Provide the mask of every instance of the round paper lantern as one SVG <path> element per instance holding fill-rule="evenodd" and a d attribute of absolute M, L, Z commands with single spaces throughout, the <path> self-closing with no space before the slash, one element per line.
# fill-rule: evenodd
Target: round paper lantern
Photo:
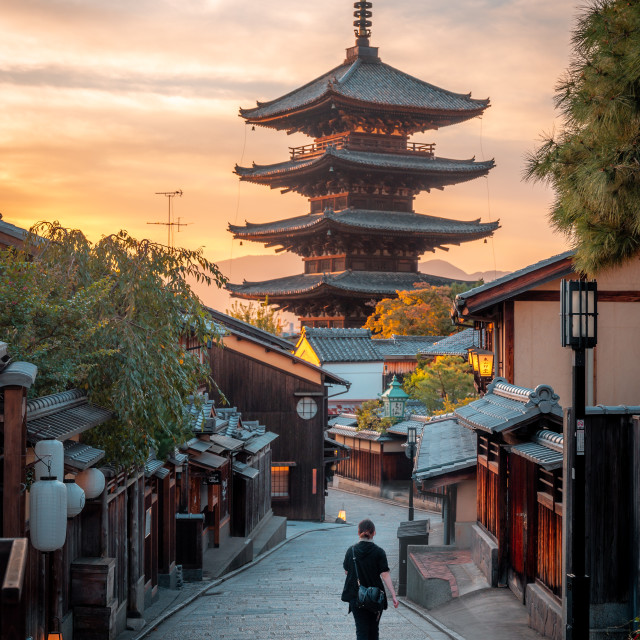
<path fill-rule="evenodd" d="M 81 487 L 77 485 L 74 478 L 70 479 L 65 479 L 64 482 L 67 492 L 67 517 L 70 518 L 74 517 L 82 511 L 85 503 L 85 492 Z"/>
<path fill-rule="evenodd" d="M 62 482 L 64 475 L 64 449 L 63 444 L 59 441 L 51 439 L 47 439 L 36 442 L 35 449 L 36 460 L 35 467 L 36 480 L 40 480 L 44 477 L 53 477 Z"/>
<path fill-rule="evenodd" d="M 43 477 L 42 479 L 33 483 L 30 490 L 30 535 L 31 543 L 35 549 L 45 552 L 54 551 L 63 547 L 66 539 L 67 519 L 67 489 L 63 483 L 51 477 Z"/>
<path fill-rule="evenodd" d="M 98 469 L 92 467 L 83 471 L 76 476 L 76 484 L 83 489 L 87 499 L 93 499 L 100 495 L 104 489 L 105 485 L 105 475 Z"/>

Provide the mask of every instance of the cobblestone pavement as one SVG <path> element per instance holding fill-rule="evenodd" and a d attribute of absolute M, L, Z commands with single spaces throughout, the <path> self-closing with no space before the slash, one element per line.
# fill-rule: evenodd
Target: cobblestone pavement
<path fill-rule="evenodd" d="M 207 638 L 234 640 L 282 638 L 317 640 L 355 638 L 355 629 L 352 616 L 347 615 L 347 605 L 340 600 L 344 577 L 342 562 L 346 548 L 357 540 L 355 524 L 364 517 L 371 517 L 377 528 L 376 542 L 387 551 L 392 577 L 397 581 L 398 549 L 396 533 L 399 522 L 407 518 L 406 508 L 338 491 L 331 490 L 327 502 L 327 520 L 335 519 L 339 510 L 344 507 L 347 513 L 347 525 L 291 522 L 286 535 L 292 539 L 256 564 L 212 588 L 156 628 L 147 637 L 156 640 L 184 640 Z M 445 640 L 446 636 L 421 617 L 401 604 L 397 611 L 392 607 L 382 615 L 380 639 L 397 638 L 404 640 Z M 430 516 L 426 513 L 417 511 L 416 520 Z M 440 519 L 438 515 L 431 514 L 432 521 Z"/>

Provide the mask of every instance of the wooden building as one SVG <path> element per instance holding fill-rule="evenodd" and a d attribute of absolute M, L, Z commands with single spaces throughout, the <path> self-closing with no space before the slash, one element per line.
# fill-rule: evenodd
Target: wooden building
<path fill-rule="evenodd" d="M 519 386 L 534 387 L 541 379 L 550 384 L 566 406 L 571 398 L 572 351 L 560 345 L 560 279 L 577 279 L 581 276 L 573 270 L 572 252 L 568 251 L 541 261 L 458 295 L 455 300 L 454 317 L 460 323 L 474 322 L 483 332 L 482 347 L 493 350 L 496 374 Z M 598 343 L 595 349 L 587 349 L 586 378 L 587 405 L 634 405 L 638 397 L 637 380 L 640 376 L 640 341 L 636 339 L 636 330 L 640 322 L 640 254 L 619 266 L 610 268 L 598 274 Z"/>
<path fill-rule="evenodd" d="M 377 48 L 369 45 L 370 30 L 365 27 L 368 2 L 357 2 L 358 27 L 355 46 L 347 49 L 345 62 L 282 97 L 239 112 L 247 124 L 307 135 L 315 139 L 310 144 L 290 149 L 290 158 L 283 162 L 235 168 L 241 180 L 301 194 L 309 199 L 309 211 L 293 218 L 260 224 L 228 225 L 235 238 L 252 241 L 301 255 L 304 267 L 302 274 L 266 281 L 227 285 L 233 296 L 248 299 L 265 299 L 298 315 L 303 326 L 350 328 L 361 327 L 371 311 L 370 302 L 397 295 L 395 291 L 413 289 L 415 282 L 424 285 L 449 285 L 451 280 L 418 272 L 418 259 L 425 252 L 490 236 L 498 227 L 498 223 L 480 223 L 479 219 L 464 222 L 414 213 L 413 200 L 421 192 L 453 185 L 487 175 L 494 165 L 494 161 L 456 160 L 436 156 L 434 143 L 408 141 L 413 134 L 455 124 L 483 115 L 490 102 L 454 93 L 419 80 L 380 61 Z"/>
<path fill-rule="evenodd" d="M 425 419 L 419 416 L 411 417 L 392 426 L 384 433 L 367 429 L 358 430 L 356 416 L 351 414 L 343 414 L 329 420 L 328 435 L 349 450 L 349 458 L 338 462 L 335 473 L 339 476 L 339 486 L 349 486 L 351 481 L 358 484 L 360 491 L 369 487 L 372 495 L 386 496 L 400 486 L 406 487 L 412 474 L 412 464 L 405 454 L 408 426 L 416 426 L 418 434 L 422 431 Z"/>
<path fill-rule="evenodd" d="M 562 627 L 561 585 L 563 488 L 562 483 L 563 443 L 563 413 L 553 389 L 541 384 L 534 390 L 514 386 L 502 378 L 496 378 L 481 399 L 455 410 L 457 422 L 477 433 L 477 524 L 471 528 L 471 544 L 473 560 L 483 572 L 491 586 L 508 585 L 521 601 L 537 611 L 537 617 L 530 618 L 533 627 L 541 620 L 557 631 Z"/>
<path fill-rule="evenodd" d="M 459 423 L 455 414 L 434 417 L 425 423 L 418 440 L 418 446 L 414 464 L 413 475 L 418 493 L 429 499 L 441 501 L 444 526 L 443 533 L 444 544 L 454 544 L 459 548 L 471 548 L 471 531 L 477 520 L 476 497 L 476 467 L 477 463 L 476 442 L 474 434 Z"/>
<path fill-rule="evenodd" d="M 212 344 L 209 351 L 212 373 L 217 389 L 212 390 L 212 397 L 221 399 L 216 405 L 223 406 L 221 393 L 230 405 L 242 407 L 242 421 L 258 421 L 278 436 L 271 447 L 271 505 L 275 515 L 304 520 L 324 520 L 325 479 L 329 469 L 335 462 L 333 454 L 325 455 L 325 442 L 324 433 L 327 423 L 328 387 L 334 384 L 348 389 L 349 384 L 343 379 L 292 354 L 292 343 L 214 310 L 208 310 L 222 337 L 219 344 Z M 329 452 L 334 449 L 330 442 L 326 448 Z"/>

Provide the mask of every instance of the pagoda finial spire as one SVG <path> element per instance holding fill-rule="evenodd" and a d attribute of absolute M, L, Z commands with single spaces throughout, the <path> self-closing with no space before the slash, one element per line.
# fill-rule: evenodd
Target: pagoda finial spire
<path fill-rule="evenodd" d="M 372 6 L 372 2 L 362 0 L 354 3 L 354 8 L 357 10 L 353 13 L 356 19 L 353 24 L 356 28 L 354 32 L 356 37 L 356 44 L 362 46 L 368 46 L 369 42 L 368 40 L 371 35 L 371 30 L 368 28 L 372 26 L 372 22 L 368 19 L 372 17 L 372 11 L 370 10 Z"/>

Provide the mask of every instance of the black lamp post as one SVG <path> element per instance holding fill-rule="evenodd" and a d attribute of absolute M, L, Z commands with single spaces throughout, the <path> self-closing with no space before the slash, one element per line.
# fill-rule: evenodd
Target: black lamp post
<path fill-rule="evenodd" d="M 411 460 L 411 470 L 409 494 L 409 499 L 408 520 L 413 522 L 414 518 L 413 493 L 414 493 L 413 478 L 413 460 L 415 455 L 417 443 L 417 428 L 414 426 L 409 426 L 407 430 L 407 444 L 405 452 L 406 456 Z"/>
<path fill-rule="evenodd" d="M 590 612 L 590 577 L 586 575 L 585 546 L 586 523 L 585 518 L 585 373 L 585 350 L 595 346 L 597 342 L 597 281 L 561 281 L 561 328 L 562 346 L 573 348 L 573 377 L 572 418 L 569 432 L 572 436 L 566 444 L 571 448 L 573 464 L 570 478 L 565 478 L 565 483 L 571 482 L 573 499 L 571 541 L 571 572 L 566 575 L 567 600 L 567 617 L 565 631 L 566 640 L 589 638 Z"/>

